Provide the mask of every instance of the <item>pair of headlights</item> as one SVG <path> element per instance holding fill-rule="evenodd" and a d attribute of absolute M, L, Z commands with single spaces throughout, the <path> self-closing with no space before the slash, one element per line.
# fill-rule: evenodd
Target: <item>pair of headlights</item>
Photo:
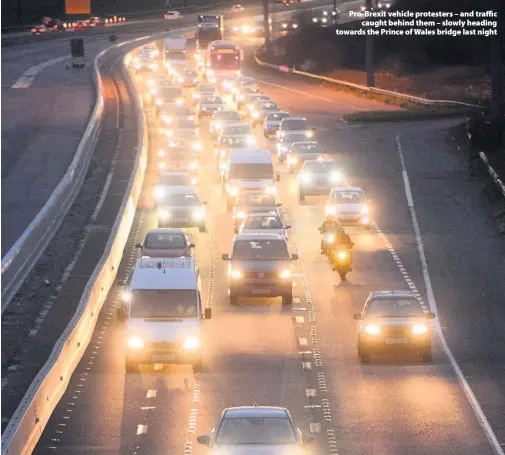
<path fill-rule="evenodd" d="M 242 279 L 244 275 L 243 276 L 243 272 L 239 269 L 235 269 L 231 268 L 229 271 L 229 275 L 232 279 L 237 280 Z M 290 269 L 283 269 L 278 274 L 279 278 L 286 280 L 291 278 L 292 277 L 292 273 Z"/>
<path fill-rule="evenodd" d="M 373 336 L 380 335 L 381 333 L 381 329 L 380 325 L 376 324 L 366 324 L 364 328 L 364 332 L 368 334 Z M 413 335 L 420 335 L 424 334 L 428 332 L 428 326 L 425 324 L 415 324 L 411 327 L 411 331 Z"/>
<path fill-rule="evenodd" d="M 141 336 L 133 335 L 128 338 L 128 347 L 133 350 L 139 350 L 145 348 L 145 340 Z M 197 337 L 189 337 L 184 340 L 183 344 L 183 348 L 187 350 L 194 350 L 200 348 L 200 339 Z"/>

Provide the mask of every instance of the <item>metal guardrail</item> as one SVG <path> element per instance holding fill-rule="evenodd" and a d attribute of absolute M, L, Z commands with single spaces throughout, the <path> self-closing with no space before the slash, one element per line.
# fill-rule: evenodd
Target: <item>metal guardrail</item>
<path fill-rule="evenodd" d="M 490 165 L 487 157 L 485 153 L 481 151 L 479 155 L 485 165 L 486 165 L 488 172 L 492 178 L 494 182 L 499 188 L 501 192 L 505 199 L 505 184 L 500 178 L 494 168 Z"/>

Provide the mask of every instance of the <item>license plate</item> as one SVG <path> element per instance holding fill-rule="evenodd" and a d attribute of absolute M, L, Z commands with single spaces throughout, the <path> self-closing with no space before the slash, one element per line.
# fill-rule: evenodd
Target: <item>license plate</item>
<path fill-rule="evenodd" d="M 271 290 L 268 288 L 262 288 L 258 289 L 253 289 L 252 293 L 253 292 L 255 294 L 269 294 Z"/>
<path fill-rule="evenodd" d="M 170 361 L 175 360 L 175 354 L 164 354 L 162 355 L 152 355 L 152 360 L 155 361 Z"/>
<path fill-rule="evenodd" d="M 389 338 L 385 340 L 387 344 L 405 344 L 408 342 L 407 338 Z"/>

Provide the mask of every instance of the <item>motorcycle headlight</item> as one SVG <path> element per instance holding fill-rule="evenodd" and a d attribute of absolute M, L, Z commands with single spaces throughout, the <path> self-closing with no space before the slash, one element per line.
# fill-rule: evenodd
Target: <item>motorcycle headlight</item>
<path fill-rule="evenodd" d="M 427 333 L 428 329 L 427 325 L 423 324 L 414 324 L 412 328 L 412 333 L 416 335 L 420 335 L 426 333 Z"/>
<path fill-rule="evenodd" d="M 337 211 L 337 207 L 332 205 L 327 205 L 326 208 L 326 214 L 329 215 L 336 215 Z"/>
<path fill-rule="evenodd" d="M 369 213 L 369 207 L 367 206 L 363 206 L 361 209 L 361 213 L 365 215 Z"/>
<path fill-rule="evenodd" d="M 144 340 L 139 336 L 130 336 L 128 340 L 128 347 L 131 349 L 136 350 L 143 349 L 145 345 Z"/>
<path fill-rule="evenodd" d="M 275 186 L 274 185 L 270 185 L 265 188 L 265 193 L 268 194 L 275 194 L 276 192 L 277 191 Z"/>
<path fill-rule="evenodd" d="M 330 179 L 331 181 L 336 183 L 341 181 L 341 174 L 338 172 L 332 172 L 330 175 Z"/>
<path fill-rule="evenodd" d="M 337 256 L 339 260 L 344 260 L 348 258 L 348 253 L 344 251 L 339 251 L 341 252 L 338 252 Z"/>
<path fill-rule="evenodd" d="M 239 270 L 235 269 L 231 269 L 229 273 L 230 277 L 233 279 L 237 280 L 242 278 L 243 277 L 243 273 Z"/>
<path fill-rule="evenodd" d="M 183 346 L 184 349 L 193 350 L 197 349 L 200 345 L 200 341 L 199 338 L 195 337 L 189 337 L 184 341 Z"/>
<path fill-rule="evenodd" d="M 205 208 L 203 207 L 198 207 L 193 213 L 193 217 L 198 220 L 202 220 L 205 216 Z"/>
<path fill-rule="evenodd" d="M 291 270 L 287 269 L 285 269 L 281 271 L 279 275 L 281 279 L 290 279 L 292 277 L 292 273 Z"/>
<path fill-rule="evenodd" d="M 228 193 L 233 196 L 235 196 L 239 194 L 239 188 L 236 186 L 230 186 L 228 189 Z"/>
<path fill-rule="evenodd" d="M 170 213 L 166 210 L 163 209 L 158 211 L 158 217 L 161 219 L 166 219 L 170 217 Z"/>
<path fill-rule="evenodd" d="M 335 241 L 335 236 L 331 234 L 326 237 L 326 243 L 334 243 Z"/>
<path fill-rule="evenodd" d="M 313 131 L 309 130 L 310 131 L 306 131 L 306 133 L 305 133 L 308 138 L 312 138 L 313 136 Z"/>
<path fill-rule="evenodd" d="M 306 184 L 311 182 L 312 180 L 312 176 L 310 173 L 306 172 L 302 172 L 299 176 L 300 182 Z"/>
<path fill-rule="evenodd" d="M 160 187 L 157 187 L 155 190 L 155 198 L 158 199 L 162 198 L 165 194 L 165 192 L 164 188 Z"/>
<path fill-rule="evenodd" d="M 381 331 L 379 326 L 375 324 L 367 324 L 364 329 L 365 333 L 366 333 L 369 335 L 379 335 Z"/>

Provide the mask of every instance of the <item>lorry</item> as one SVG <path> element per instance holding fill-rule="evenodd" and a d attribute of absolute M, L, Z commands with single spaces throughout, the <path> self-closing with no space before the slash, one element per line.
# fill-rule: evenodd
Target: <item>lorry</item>
<path fill-rule="evenodd" d="M 195 373 L 202 370 L 202 349 L 201 334 L 203 320 L 211 318 L 211 308 L 203 308 L 200 275 L 193 258 L 183 257 L 176 258 L 142 257 L 136 260 L 136 264 L 125 283 L 118 283 L 124 286 L 122 303 L 118 310 L 118 318 L 126 322 L 125 338 L 125 368 L 127 373 L 138 371 L 139 364 L 191 364 Z"/>
<path fill-rule="evenodd" d="M 169 64 L 176 62 L 186 62 L 187 57 L 186 54 L 186 39 L 180 35 L 172 35 L 164 38 L 163 42 L 164 52 L 164 56 L 165 64 L 171 65 Z"/>
<path fill-rule="evenodd" d="M 200 15 L 198 18 L 198 29 L 196 35 L 197 52 L 198 51 L 204 52 L 210 42 L 223 39 L 224 33 L 224 19 L 222 15 Z"/>

